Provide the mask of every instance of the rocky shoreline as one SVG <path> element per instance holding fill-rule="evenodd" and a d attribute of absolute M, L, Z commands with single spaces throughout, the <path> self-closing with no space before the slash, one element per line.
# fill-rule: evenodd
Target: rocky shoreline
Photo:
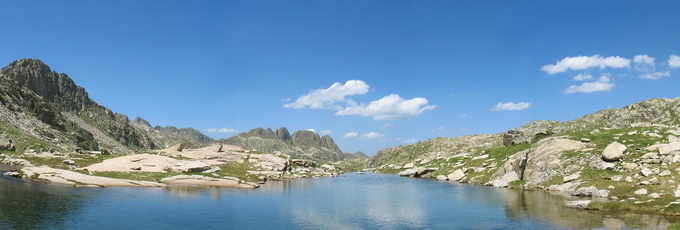
<path fill-rule="evenodd" d="M 626 211 L 652 213 L 667 215 L 680 215 L 680 127 L 646 124 L 637 124 L 626 128 L 605 128 L 574 132 L 569 132 L 553 136 L 540 136 L 532 138 L 527 142 L 501 144 L 503 136 L 516 135 L 511 132 L 502 135 L 482 137 L 483 141 L 469 141 L 469 146 L 459 145 L 456 154 L 434 151 L 422 154 L 411 161 L 403 164 L 386 163 L 370 169 L 375 172 L 394 174 L 401 176 L 426 178 L 444 181 L 531 190 L 542 190 L 567 194 L 571 197 L 565 206 L 571 208 L 614 211 Z"/>
<path fill-rule="evenodd" d="M 292 159 L 288 155 L 279 153 L 267 154 L 248 151 L 236 146 L 218 144 L 198 149 L 187 149 L 181 144 L 163 150 L 127 155 L 83 151 L 76 153 L 40 152 L 29 149 L 21 153 L 7 150 L 0 155 L 0 161 L 6 166 L 3 167 L 4 175 L 34 181 L 82 187 L 132 186 L 137 187 L 192 186 L 210 186 L 254 189 L 270 180 L 281 180 L 312 177 L 334 177 L 343 172 L 334 164 L 320 164 L 312 160 Z"/>

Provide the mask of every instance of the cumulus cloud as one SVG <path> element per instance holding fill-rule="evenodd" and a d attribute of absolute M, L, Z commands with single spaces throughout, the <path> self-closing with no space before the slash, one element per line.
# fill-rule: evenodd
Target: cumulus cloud
<path fill-rule="evenodd" d="M 519 103 L 511 102 L 499 102 L 496 106 L 491 109 L 493 111 L 518 111 L 527 109 L 531 107 L 531 103 L 527 102 L 517 102 Z"/>
<path fill-rule="evenodd" d="M 239 131 L 235 129 L 225 128 L 209 128 L 205 130 L 207 131 L 205 132 L 212 133 L 235 133 L 239 132 Z"/>
<path fill-rule="evenodd" d="M 645 72 L 654 71 L 655 69 L 655 58 L 651 57 L 647 55 L 638 55 L 634 56 L 633 61 L 635 64 L 635 69 L 639 71 Z"/>
<path fill-rule="evenodd" d="M 564 93 L 568 94 L 579 93 L 589 93 L 605 91 L 609 91 L 615 86 L 610 81 L 609 77 L 605 76 L 601 76 L 598 80 L 599 81 L 591 82 L 586 82 L 580 85 L 572 85 L 565 89 Z"/>
<path fill-rule="evenodd" d="M 316 130 L 312 128 L 310 128 L 305 131 L 310 131 L 316 133 Z"/>
<path fill-rule="evenodd" d="M 313 90 L 307 94 L 300 97 L 291 103 L 283 105 L 286 108 L 296 108 L 296 109 L 308 107 L 314 109 L 328 108 L 333 109 L 338 109 L 341 107 L 335 103 L 341 102 L 345 102 L 347 96 L 366 94 L 370 88 L 364 81 L 358 80 L 348 80 L 343 84 L 336 82 L 332 84 L 329 88 Z"/>
<path fill-rule="evenodd" d="M 343 137 L 344 138 L 353 138 L 358 136 L 358 133 L 356 132 L 350 132 L 346 133 Z"/>
<path fill-rule="evenodd" d="M 572 79 L 575 81 L 583 81 L 593 79 L 593 75 L 584 73 L 579 73 L 579 74 L 573 77 Z"/>
<path fill-rule="evenodd" d="M 460 114 L 455 117 L 463 119 L 469 118 L 473 118 L 473 116 L 468 114 Z"/>
<path fill-rule="evenodd" d="M 395 123 L 386 123 L 380 126 L 382 127 L 379 128 L 384 129 L 389 128 L 395 125 L 393 124 Z"/>
<path fill-rule="evenodd" d="M 361 139 L 367 140 L 380 138 L 384 136 L 383 134 L 375 132 L 368 132 L 370 133 L 365 133 L 361 135 Z"/>
<path fill-rule="evenodd" d="M 640 78 L 648 80 L 657 80 L 666 77 L 670 77 L 670 72 L 668 71 L 664 71 L 666 72 L 657 72 L 641 74 L 640 77 Z"/>
<path fill-rule="evenodd" d="M 318 132 L 320 135 L 328 135 L 332 134 L 332 131 L 330 130 L 322 130 Z"/>
<path fill-rule="evenodd" d="M 668 66 L 671 68 L 675 69 L 676 68 L 680 68 L 680 56 L 673 54 L 674 55 L 670 55 L 668 62 Z"/>
<path fill-rule="evenodd" d="M 369 103 L 368 105 L 352 105 L 336 112 L 336 115 L 357 115 L 371 117 L 375 120 L 401 120 L 415 117 L 424 112 L 435 108 L 436 106 L 428 104 L 428 100 L 424 98 L 415 98 L 406 100 L 395 94 L 391 94 L 380 99 Z"/>
<path fill-rule="evenodd" d="M 583 70 L 598 67 L 602 69 L 607 68 L 622 68 L 629 67 L 631 62 L 629 59 L 623 58 L 618 56 L 602 57 L 599 55 L 594 55 L 592 56 L 584 56 L 566 57 L 552 65 L 545 65 L 541 67 L 541 70 L 549 74 L 554 74 L 564 72 L 568 70 Z"/>

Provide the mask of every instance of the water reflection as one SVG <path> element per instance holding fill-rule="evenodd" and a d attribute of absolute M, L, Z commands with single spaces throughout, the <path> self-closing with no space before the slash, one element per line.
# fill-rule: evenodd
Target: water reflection
<path fill-rule="evenodd" d="M 195 187 L 75 189 L 70 187 L 31 183 L 4 177 L 0 178 L 0 229 L 175 229 L 396 229 L 575 229 L 592 228 L 615 229 L 628 228 L 663 229 L 679 219 L 654 215 L 629 214 L 586 211 L 562 208 L 564 201 L 571 198 L 540 191 L 526 191 L 485 187 L 375 174 L 356 175 L 350 174 L 334 178 L 304 179 L 278 182 L 274 180 L 255 190 Z"/>
<path fill-rule="evenodd" d="M 40 229 L 48 226 L 55 227 L 62 226 L 64 222 L 72 213 L 77 211 L 80 207 L 80 197 L 61 194 L 58 190 L 71 188 L 52 186 L 49 188 L 41 184 L 29 183 L 6 177 L 0 177 L 0 229 Z M 57 190 L 57 192 L 47 190 Z"/>

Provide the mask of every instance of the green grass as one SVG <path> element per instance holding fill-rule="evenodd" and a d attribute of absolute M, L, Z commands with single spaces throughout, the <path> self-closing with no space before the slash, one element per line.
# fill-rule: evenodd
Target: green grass
<path fill-rule="evenodd" d="M 17 152 L 22 152 L 26 149 L 29 148 L 41 150 L 47 150 L 52 149 L 56 151 L 63 151 L 63 149 L 57 147 L 49 143 L 44 141 L 37 137 L 27 134 L 20 130 L 7 124 L 0 122 L 0 133 L 4 133 L 9 135 L 13 141 L 15 145 Z"/>

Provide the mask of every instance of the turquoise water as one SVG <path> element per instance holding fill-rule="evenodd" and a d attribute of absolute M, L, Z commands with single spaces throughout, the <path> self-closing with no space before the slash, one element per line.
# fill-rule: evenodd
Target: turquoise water
<path fill-rule="evenodd" d="M 620 214 L 566 209 L 562 207 L 564 197 L 540 191 L 524 191 L 457 184 L 452 183 L 368 173 L 363 175 L 345 174 L 334 178 L 300 179 L 283 182 L 269 182 L 260 189 L 248 190 L 185 187 L 163 188 L 79 188 L 26 182 L 6 177 L 0 178 L 0 229 L 6 229 L 514 229 L 627 228 L 663 228 L 673 220 L 654 215 Z"/>

